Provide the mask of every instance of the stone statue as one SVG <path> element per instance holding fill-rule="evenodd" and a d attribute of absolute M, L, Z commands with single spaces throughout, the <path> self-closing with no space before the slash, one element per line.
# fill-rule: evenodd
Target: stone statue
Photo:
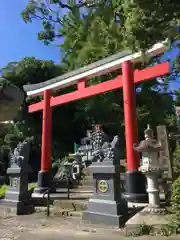
<path fill-rule="evenodd" d="M 92 161 L 97 162 L 102 162 L 103 158 L 102 146 L 103 146 L 105 138 L 105 135 L 101 128 L 101 126 L 97 124 L 94 128 L 91 134 L 92 151 Z"/>
<path fill-rule="evenodd" d="M 93 151 L 92 154 L 94 158 L 94 161 L 100 162 L 107 161 L 111 161 L 115 163 L 116 162 L 120 160 L 120 145 L 119 136 L 114 136 L 114 137 L 111 143 L 107 141 L 105 141 L 105 135 L 104 133 L 100 133 L 99 129 L 98 131 L 98 136 L 100 135 L 100 137 L 98 137 L 97 136 L 94 138 L 96 142 L 94 143 L 94 147 L 95 146 Z"/>
<path fill-rule="evenodd" d="M 26 139 L 22 142 L 19 142 L 16 148 L 15 148 L 13 153 L 10 153 L 10 163 L 11 167 L 19 167 L 19 168 L 23 167 L 23 162 L 24 164 L 28 164 L 28 163 L 30 148 L 30 139 Z"/>
<path fill-rule="evenodd" d="M 117 134 L 113 139 L 111 143 L 109 143 L 105 142 L 102 148 L 104 153 L 104 161 L 112 161 L 116 163 L 116 162 L 120 160 L 120 153 L 121 155 L 120 148 L 120 144 L 119 137 Z"/>
<path fill-rule="evenodd" d="M 104 143 L 105 139 L 105 134 L 101 128 L 101 126 L 99 125 L 95 125 L 94 130 L 91 135 L 91 139 L 94 151 L 95 150 L 99 150 L 97 149 L 101 148 Z"/>

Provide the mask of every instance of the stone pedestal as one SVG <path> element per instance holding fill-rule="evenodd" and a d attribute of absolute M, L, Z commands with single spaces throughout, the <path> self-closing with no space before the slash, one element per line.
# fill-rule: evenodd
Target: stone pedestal
<path fill-rule="evenodd" d="M 119 164 L 113 165 L 113 161 L 105 161 L 101 162 L 93 162 L 89 168 L 92 173 L 93 177 L 93 188 L 94 192 L 87 205 L 87 210 L 84 211 L 83 215 L 83 219 L 95 224 L 102 224 L 113 225 L 118 227 L 124 224 L 124 221 L 127 217 L 127 202 L 121 198 L 120 177 L 120 169 Z"/>

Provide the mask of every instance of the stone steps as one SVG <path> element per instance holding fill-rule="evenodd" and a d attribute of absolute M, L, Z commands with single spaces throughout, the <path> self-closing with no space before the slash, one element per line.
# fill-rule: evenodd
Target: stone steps
<path fill-rule="evenodd" d="M 54 200 L 53 204 L 50 206 L 50 210 L 53 215 L 58 215 L 58 214 L 62 215 L 63 212 L 68 212 L 69 214 L 69 216 L 73 216 L 80 217 L 82 216 L 82 212 L 87 209 L 86 208 L 88 202 L 88 198 L 86 199 L 82 199 L 81 197 L 83 196 L 79 196 L 79 200 L 75 199 L 72 195 L 71 199 L 58 199 Z M 139 208 L 139 210 L 147 206 L 147 203 L 134 203 L 128 202 L 128 208 L 131 209 L 136 209 L 136 212 Z M 36 209 L 37 212 L 46 212 L 46 206 L 41 206 L 36 207 Z M 161 199 L 163 202 L 164 198 L 164 194 L 160 194 Z"/>
<path fill-rule="evenodd" d="M 57 206 L 62 209 L 65 208 L 72 209 L 76 209 L 76 211 L 83 210 L 85 209 L 89 199 L 92 195 L 92 192 L 88 191 L 84 192 L 85 191 L 79 191 L 79 193 L 76 189 L 76 191 L 70 193 L 70 199 L 67 199 L 67 194 L 64 193 L 60 193 L 50 194 L 50 199 L 53 200 L 52 203 L 53 201 L 52 205 L 57 207 Z M 147 203 L 133 203 L 129 202 L 128 205 L 130 207 L 142 207 L 147 206 Z M 42 194 L 34 194 L 33 192 L 33 196 L 32 194 L 33 199 L 42 199 Z M 160 197 L 163 202 L 165 198 L 165 197 L 163 193 L 160 193 Z"/>

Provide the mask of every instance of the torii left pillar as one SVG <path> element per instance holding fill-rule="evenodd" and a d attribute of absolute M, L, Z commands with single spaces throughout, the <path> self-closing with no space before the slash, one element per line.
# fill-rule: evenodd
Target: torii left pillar
<path fill-rule="evenodd" d="M 52 109 L 50 105 L 51 96 L 51 92 L 50 90 L 46 90 L 44 91 L 43 110 L 42 129 L 42 138 L 41 157 L 41 168 L 38 174 L 38 182 L 34 192 L 37 193 L 44 193 L 50 187 L 51 181 L 51 148 L 52 128 Z"/>

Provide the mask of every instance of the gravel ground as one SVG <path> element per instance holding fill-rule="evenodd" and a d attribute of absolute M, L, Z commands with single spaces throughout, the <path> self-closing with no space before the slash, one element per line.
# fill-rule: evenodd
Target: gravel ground
<path fill-rule="evenodd" d="M 41 215 L 42 216 L 35 214 L 37 215 L 21 216 L 9 216 L 1 217 L 0 220 L 0 239 L 3 240 L 13 240 L 18 239 L 18 238 L 22 233 L 31 231 L 38 228 L 39 229 L 45 227 L 48 221 Z"/>
<path fill-rule="evenodd" d="M 82 223 L 80 217 L 59 217 L 53 216 L 46 218 L 44 213 L 34 213 L 36 214 L 21 216 L 14 216 L 10 215 L 3 216 L 1 213 L 0 222 L 0 240 L 32 240 L 33 238 L 39 240 L 89 240 L 93 238 L 96 240 L 125 240 L 124 231 L 114 228 L 105 226 L 85 224 Z M 162 240 L 167 239 L 167 237 L 155 236 L 142 236 L 135 239 L 141 240 Z M 168 240 L 178 240 L 180 236 L 174 236 L 172 237 L 168 237 Z M 127 239 L 133 240 L 134 238 L 131 237 Z"/>

